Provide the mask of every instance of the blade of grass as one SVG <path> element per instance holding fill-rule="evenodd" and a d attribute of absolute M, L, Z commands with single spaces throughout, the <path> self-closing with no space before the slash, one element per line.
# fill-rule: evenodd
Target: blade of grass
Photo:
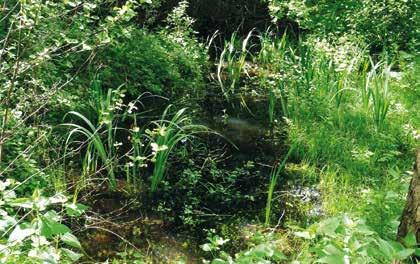
<path fill-rule="evenodd" d="M 276 187 L 280 174 L 283 170 L 289 157 L 292 153 L 296 147 L 296 144 L 293 144 L 285 156 L 280 164 L 276 164 L 272 170 L 270 174 L 270 183 L 268 191 L 266 204 L 265 211 L 265 225 L 268 226 L 270 225 L 271 209 L 272 199 L 275 187 Z"/>

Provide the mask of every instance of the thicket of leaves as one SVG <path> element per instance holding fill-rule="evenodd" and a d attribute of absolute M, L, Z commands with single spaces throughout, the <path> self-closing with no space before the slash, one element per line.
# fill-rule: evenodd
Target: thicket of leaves
<path fill-rule="evenodd" d="M 231 237 L 224 239 L 218 234 L 211 234 L 202 249 L 218 263 L 278 262 L 292 258 L 330 263 L 340 260 L 383 262 L 406 259 L 415 252 L 413 239 L 409 235 L 403 245 L 392 241 L 405 191 L 404 180 L 411 161 L 410 155 L 415 145 L 418 102 L 417 74 L 410 54 L 396 63 L 403 74 L 392 72 L 385 55 L 370 57 L 367 51 L 414 51 L 417 47 L 416 1 L 389 1 L 308 1 L 294 0 L 246 1 L 196 1 L 191 5 L 186 1 L 147 0 L 109 1 L 95 0 L 77 1 L 14 0 L 0 3 L 0 177 L 0 234 L 0 262 L 64 263 L 77 261 L 84 252 L 68 225 L 74 217 L 82 221 L 85 207 L 77 203 L 81 192 L 92 189 L 111 195 L 120 192 L 136 201 L 145 202 L 142 206 L 181 230 L 194 230 L 202 238 L 202 228 L 217 227 Z M 366 224 L 357 218 L 331 217 L 294 234 L 306 241 L 297 243 L 306 251 L 300 255 L 291 250 L 287 256 L 280 252 L 281 244 L 271 230 L 241 245 L 239 233 L 228 229 L 229 224 L 261 220 L 268 183 L 267 172 L 279 153 L 296 143 L 292 165 L 303 171 L 297 180 L 315 182 L 323 195 L 322 207 L 326 214 L 336 215 L 347 209 L 367 218 Z M 266 33 L 248 32 L 246 36 L 234 35 L 215 51 L 218 61 L 209 61 L 207 43 L 200 43 L 193 28 L 199 28 L 203 36 L 214 31 L 214 24 L 230 33 L 242 24 L 242 29 L 268 25 L 267 7 L 280 28 L 290 22 L 297 24 L 303 40 L 296 43 L 286 35 L 282 38 L 268 29 Z M 286 208 L 289 221 L 297 209 L 279 192 L 274 195 L 272 215 L 266 219 L 282 218 L 281 212 Z M 230 239 L 237 254 L 222 248 Z M 208 124 L 214 131 L 193 125 L 193 121 Z M 308 216 L 298 224 L 314 220 Z M 191 18 L 187 13 L 199 15 Z"/>
<path fill-rule="evenodd" d="M 382 1 L 369 0 L 365 1 L 357 0 L 335 1 L 288 0 L 288 1 L 269 0 L 270 10 L 276 22 L 286 18 L 297 22 L 300 28 L 324 37 L 327 36 L 332 40 L 342 35 L 347 34 L 356 40 L 365 42 L 374 51 L 408 49 L 415 50 L 418 46 L 418 19 L 416 19 L 416 11 L 418 8 L 418 2 L 409 0 L 405 1 L 392 0 Z"/>

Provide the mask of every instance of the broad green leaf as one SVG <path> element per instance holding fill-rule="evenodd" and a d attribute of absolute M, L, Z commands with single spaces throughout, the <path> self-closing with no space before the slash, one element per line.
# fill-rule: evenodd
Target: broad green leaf
<path fill-rule="evenodd" d="M 41 235 L 46 236 L 44 237 L 50 238 L 55 235 L 58 235 L 68 233 L 72 231 L 67 227 L 67 226 L 56 221 L 52 219 L 49 219 L 43 216 L 41 216 Z"/>
<path fill-rule="evenodd" d="M 26 208 L 30 209 L 33 208 L 33 204 L 34 205 L 31 198 L 18 198 L 16 199 L 15 199 L 9 203 L 11 206 L 18 207 Z"/>
<path fill-rule="evenodd" d="M 79 241 L 76 236 L 75 236 L 69 232 L 61 236 L 61 240 L 66 244 L 70 246 L 78 249 L 82 249 L 82 247 Z"/>
<path fill-rule="evenodd" d="M 313 239 L 314 237 L 314 235 L 311 235 L 310 232 L 306 231 L 301 231 L 303 232 L 294 232 L 295 235 L 302 238 L 307 239 Z"/>
<path fill-rule="evenodd" d="M 47 219 L 56 221 L 60 221 L 61 217 L 61 215 L 59 215 L 56 211 L 52 210 L 49 211 L 45 213 L 44 213 L 43 217 L 45 217 Z"/>
<path fill-rule="evenodd" d="M 394 253 L 394 250 L 392 246 L 386 241 L 382 239 L 378 239 L 378 241 L 377 241 L 380 252 L 382 252 L 387 258 L 387 259 L 391 260 Z"/>
<path fill-rule="evenodd" d="M 75 204 L 76 203 L 73 203 L 69 204 L 65 204 L 66 210 L 67 215 L 74 217 L 77 217 L 83 214 L 88 207 L 84 205 L 79 203 Z"/>
<path fill-rule="evenodd" d="M 399 260 L 403 260 L 407 259 L 407 258 L 415 253 L 415 250 L 413 249 L 404 249 L 402 250 L 397 252 L 396 255 L 397 259 Z"/>
<path fill-rule="evenodd" d="M 35 248 L 31 249 L 28 253 L 29 258 L 34 258 L 38 260 L 39 261 L 34 263 L 38 263 L 59 264 L 60 262 L 60 256 L 57 251 L 54 247 L 42 247 L 40 248 Z"/>
<path fill-rule="evenodd" d="M 274 252 L 274 251 L 272 248 L 265 244 L 262 244 L 258 245 L 253 249 L 249 253 L 255 256 L 263 259 L 264 258 L 269 258 L 273 256 Z"/>
<path fill-rule="evenodd" d="M 411 233 L 408 233 L 406 237 L 403 240 L 405 246 L 408 247 L 415 247 L 417 243 L 415 234 L 413 232 L 409 232 Z"/>
<path fill-rule="evenodd" d="M 331 256 L 326 256 L 321 258 L 316 262 L 318 263 L 335 264 L 345 264 L 344 255 L 329 255 Z"/>
<path fill-rule="evenodd" d="M 279 262 L 283 260 L 286 260 L 287 258 L 280 250 L 276 250 L 275 248 L 274 253 L 272 257 L 273 260 Z"/>
<path fill-rule="evenodd" d="M 226 262 L 226 261 L 219 258 L 215 258 L 217 259 L 213 259 L 211 263 L 212 264 L 226 264 L 229 262 Z"/>
<path fill-rule="evenodd" d="M 20 242 L 35 233 L 35 229 L 29 226 L 28 227 L 24 227 L 27 225 L 20 224 L 22 225 L 17 225 L 10 235 L 9 236 L 8 241 L 9 243 L 16 242 Z"/>
<path fill-rule="evenodd" d="M 328 255 L 341 255 L 339 256 L 343 255 L 344 257 L 345 253 L 344 252 L 333 245 L 331 244 L 326 245 L 323 249 L 323 252 L 327 254 Z"/>
<path fill-rule="evenodd" d="M 392 247 L 395 253 L 396 252 L 406 249 L 405 248 L 400 242 L 389 240 L 388 242 Z"/>
<path fill-rule="evenodd" d="M 330 218 L 323 221 L 319 223 L 317 231 L 320 233 L 331 236 L 333 236 L 335 233 L 340 224 L 340 219 L 336 217 L 332 218 Z"/>
<path fill-rule="evenodd" d="M 71 250 L 64 248 L 61 249 L 65 256 L 67 256 L 71 261 L 75 262 L 79 260 L 82 256 L 82 254 L 77 253 Z"/>
<path fill-rule="evenodd" d="M 6 229 L 13 225 L 17 223 L 16 219 L 10 216 L 6 215 L 4 216 L 2 216 L 0 220 L 0 232 L 2 232 L 6 231 Z"/>

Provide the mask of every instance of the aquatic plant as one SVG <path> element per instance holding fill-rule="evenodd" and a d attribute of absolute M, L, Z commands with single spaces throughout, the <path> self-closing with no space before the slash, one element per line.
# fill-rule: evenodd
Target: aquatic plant
<path fill-rule="evenodd" d="M 150 144 L 153 154 L 154 170 L 151 179 L 151 192 L 157 191 L 159 185 L 164 178 L 166 170 L 168 158 L 175 146 L 180 142 L 184 140 L 187 140 L 196 133 L 207 131 L 207 127 L 200 125 L 196 125 L 190 124 L 190 119 L 185 114 L 186 109 L 185 108 L 178 111 L 173 115 L 171 119 L 167 119 L 170 114 L 171 105 L 165 109 L 160 120 L 152 122 L 155 127 L 152 132 L 149 129 L 148 133 L 153 140 Z"/>
<path fill-rule="evenodd" d="M 283 158 L 282 162 L 274 165 L 274 166 L 271 171 L 270 176 L 270 180 L 269 187 L 267 193 L 267 197 L 265 209 L 265 222 L 264 222 L 266 226 L 270 225 L 271 211 L 271 207 L 273 195 L 276 186 L 281 173 L 283 170 L 289 157 L 293 152 L 296 146 L 297 145 L 292 145 L 285 156 Z"/>

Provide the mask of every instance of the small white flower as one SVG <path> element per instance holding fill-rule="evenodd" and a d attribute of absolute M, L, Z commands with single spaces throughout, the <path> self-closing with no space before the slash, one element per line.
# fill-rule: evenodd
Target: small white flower
<path fill-rule="evenodd" d="M 390 77 L 396 79 L 398 81 L 400 81 L 402 78 L 402 74 L 401 72 L 391 71 L 389 73 Z"/>
<path fill-rule="evenodd" d="M 118 147 L 123 145 L 123 143 L 119 142 L 117 142 L 113 144 L 114 147 Z"/>
<path fill-rule="evenodd" d="M 168 146 L 164 145 L 160 146 L 156 143 L 151 143 L 152 150 L 155 154 L 156 153 L 160 151 L 163 151 L 168 149 Z"/>

